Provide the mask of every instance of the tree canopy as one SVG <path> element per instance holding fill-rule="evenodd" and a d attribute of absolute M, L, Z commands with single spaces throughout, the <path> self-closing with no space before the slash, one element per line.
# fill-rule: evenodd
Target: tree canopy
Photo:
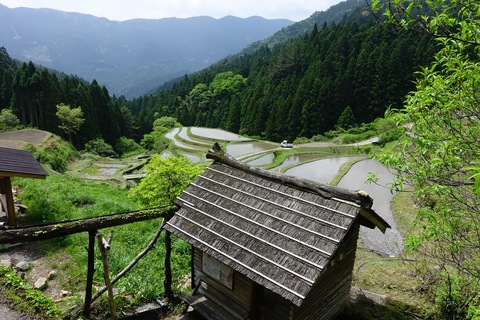
<path fill-rule="evenodd" d="M 423 232 L 409 237 L 406 245 L 412 249 L 421 250 L 432 263 L 431 272 L 436 273 L 437 285 L 436 300 L 443 317 L 450 319 L 463 318 L 477 319 L 480 315 L 480 197 L 478 193 L 478 179 L 475 186 L 480 156 L 480 18 L 480 3 L 475 0 L 449 1 L 445 0 L 427 1 L 410 1 L 407 7 L 402 1 L 387 1 L 386 16 L 387 21 L 411 30 L 426 33 L 435 38 L 441 47 L 433 63 L 420 71 L 415 90 L 407 98 L 404 110 L 396 115 L 396 120 L 409 130 L 400 148 L 393 152 L 383 154 L 379 159 L 386 165 L 394 169 L 398 175 L 393 188 L 403 189 L 410 185 L 416 193 L 418 207 L 417 226 Z M 379 8 L 380 2 L 374 1 L 373 8 Z"/>
<path fill-rule="evenodd" d="M 172 204 L 174 199 L 181 194 L 197 176 L 203 172 L 204 168 L 201 164 L 192 163 L 186 157 L 169 157 L 163 160 L 158 154 L 154 154 L 150 161 L 145 167 L 146 175 L 140 182 L 131 189 L 129 196 L 135 199 L 143 205 L 147 207 L 166 206 Z"/>
<path fill-rule="evenodd" d="M 63 104 L 57 105 L 57 110 L 56 115 L 59 119 L 61 123 L 58 128 L 62 129 L 68 136 L 71 143 L 72 141 L 72 135 L 78 132 L 81 126 L 85 121 L 81 107 L 73 108 L 67 105 Z"/>

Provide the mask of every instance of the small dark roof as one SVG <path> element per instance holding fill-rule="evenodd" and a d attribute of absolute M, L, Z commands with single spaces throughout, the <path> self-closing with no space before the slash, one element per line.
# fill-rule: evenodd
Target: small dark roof
<path fill-rule="evenodd" d="M 325 185 L 306 180 L 273 173 L 246 165 L 215 149 L 206 156 L 215 159 L 214 163 L 175 200 L 181 208 L 166 225 L 166 229 L 261 285 L 275 292 L 299 306 L 302 302 L 340 245 L 343 239 L 356 219 L 361 223 L 371 227 L 378 226 L 383 232 L 389 225 L 371 209 L 372 201 L 368 195 Z"/>
<path fill-rule="evenodd" d="M 48 174 L 38 161 L 34 158 L 30 152 L 22 150 L 0 147 L 0 177 L 16 177 L 39 178 L 45 178 Z"/>

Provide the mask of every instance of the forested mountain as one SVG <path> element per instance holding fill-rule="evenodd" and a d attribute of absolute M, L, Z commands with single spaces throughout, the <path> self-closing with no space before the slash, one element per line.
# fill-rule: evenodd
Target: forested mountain
<path fill-rule="evenodd" d="M 135 131 L 134 119 L 127 107 L 119 105 L 122 99 L 113 100 L 105 86 L 98 84 L 96 80 L 89 83 L 77 77 L 64 75 L 58 76 L 56 72 L 51 72 L 44 68 L 36 66 L 31 62 L 21 64 L 18 68 L 16 62 L 10 57 L 4 47 L 0 47 L 0 110 L 10 107 L 20 120 L 23 125 L 34 127 L 60 135 L 64 134 L 58 127 L 60 123 L 56 115 L 57 105 L 63 103 L 75 107 L 81 107 L 85 121 L 77 135 L 74 144 L 81 149 L 85 143 L 96 138 L 101 138 L 113 146 L 121 136 L 134 137 Z"/>
<path fill-rule="evenodd" d="M 387 108 L 401 108 L 405 95 L 413 89 L 414 72 L 430 62 L 437 48 L 430 38 L 424 37 L 419 34 L 395 29 L 373 19 L 366 8 L 359 6 L 351 12 L 352 21 L 345 19 L 338 23 L 314 25 L 311 31 L 301 36 L 273 46 L 266 43 L 249 53 L 243 52 L 196 73 L 184 76 L 169 89 L 127 101 L 123 96 L 119 98 L 111 97 L 106 87 L 96 81 L 90 83 L 73 76 L 62 76 L 29 63 L 17 68 L 3 49 L 0 55 L 0 109 L 10 107 L 24 124 L 61 134 L 55 114 L 57 104 L 64 103 L 74 107 L 82 107 L 86 120 L 77 137 L 76 145 L 81 148 L 86 142 L 98 137 L 113 145 L 122 136 L 139 140 L 152 130 L 153 121 L 162 116 L 173 116 L 186 126 L 192 125 L 219 128 L 276 141 L 319 135 L 335 128 L 342 113 L 349 113 L 352 125 L 369 122 L 383 115 Z"/>
<path fill-rule="evenodd" d="M 78 13 L 70 13 L 46 9 L 14 8 L 10 9 L 0 4 L 0 46 L 4 46 L 12 57 L 21 61 L 29 61 L 70 74 L 74 74 L 89 81 L 95 79 L 106 86 L 112 94 L 132 97 L 141 95 L 160 84 L 173 78 L 205 68 L 228 55 L 236 53 L 252 42 L 266 38 L 293 21 L 282 19 L 269 20 L 259 17 L 252 17 L 244 19 L 229 16 L 219 19 L 204 16 L 185 19 L 170 18 L 154 20 L 138 19 L 120 22 Z"/>
<path fill-rule="evenodd" d="M 266 44 L 270 47 L 288 40 L 293 39 L 311 32 L 315 24 L 321 26 L 325 23 L 330 25 L 333 23 L 340 23 L 347 20 L 356 22 L 362 24 L 371 19 L 371 15 L 368 14 L 368 8 L 365 0 L 346 0 L 332 6 L 327 11 L 318 11 L 314 13 L 308 18 L 285 27 L 265 39 L 258 41 L 247 46 L 244 52 L 250 52 L 262 45 Z"/>
<path fill-rule="evenodd" d="M 198 73 L 185 77 L 169 90 L 134 99 L 129 107 L 137 117 L 141 132 L 148 132 L 155 117 L 167 115 L 176 117 L 182 124 L 220 128 L 239 133 L 258 136 L 275 141 L 303 136 L 308 138 L 334 129 L 341 114 L 346 110 L 353 113 L 355 124 L 368 122 L 382 116 L 388 107 L 401 108 L 405 95 L 413 89 L 414 72 L 431 60 L 436 49 L 431 39 L 414 33 L 399 30 L 373 21 L 363 25 L 348 21 L 329 26 L 325 24 L 319 28 L 315 25 L 310 33 L 271 48 L 265 44 L 251 54 L 238 55 Z"/>

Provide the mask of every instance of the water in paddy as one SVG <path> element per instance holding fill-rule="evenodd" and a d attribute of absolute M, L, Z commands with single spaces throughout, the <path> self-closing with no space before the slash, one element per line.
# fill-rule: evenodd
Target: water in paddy
<path fill-rule="evenodd" d="M 296 155 L 292 155 L 287 157 L 283 162 L 283 163 L 278 166 L 274 168 L 270 169 L 270 171 L 280 172 L 280 169 L 286 167 L 292 166 L 299 163 L 307 161 L 310 161 L 321 157 L 321 155 L 315 154 L 298 154 Z"/>
<path fill-rule="evenodd" d="M 197 163 L 201 162 L 201 157 L 195 154 L 188 153 L 184 152 L 181 152 L 180 154 L 185 157 L 192 162 Z"/>
<path fill-rule="evenodd" d="M 278 147 L 276 145 L 260 141 L 251 142 L 232 144 L 228 144 L 226 147 L 226 153 L 234 157 L 255 153 L 266 151 L 273 149 Z"/>
<path fill-rule="evenodd" d="M 342 165 L 354 157 L 336 157 L 334 158 L 328 158 L 310 162 L 289 169 L 284 173 L 290 175 L 323 183 L 329 183 L 335 176 Z"/>
<path fill-rule="evenodd" d="M 180 129 L 180 132 L 178 132 L 178 136 L 185 140 L 194 142 L 198 144 L 199 143 L 203 145 L 208 146 L 208 147 L 212 145 L 214 143 L 204 142 L 197 140 L 193 139 L 189 136 L 187 130 L 189 129 L 186 127 L 184 127 Z"/>
<path fill-rule="evenodd" d="M 175 128 L 171 131 L 169 132 L 164 136 L 166 137 L 174 142 L 175 145 L 182 148 L 187 149 L 195 149 L 190 146 L 188 146 L 175 139 L 175 135 L 179 132 L 180 129 L 179 128 Z"/>
<path fill-rule="evenodd" d="M 274 154 L 273 153 L 269 153 L 269 154 L 262 156 L 254 160 L 248 162 L 249 165 L 254 166 L 264 166 L 272 162 L 274 158 Z"/>
<path fill-rule="evenodd" d="M 385 235 L 378 229 L 370 229 L 363 226 L 360 230 L 360 235 L 366 247 L 382 254 L 395 256 L 401 253 L 403 246 L 403 237 L 398 228 L 394 218 L 391 206 L 391 202 L 394 196 L 390 191 L 389 184 L 394 180 L 394 175 L 377 160 L 369 159 L 355 163 L 337 185 L 340 187 L 355 190 L 361 189 L 367 192 L 373 199 L 373 204 L 372 209 L 390 224 L 391 228 L 387 229 Z M 370 172 L 377 174 L 379 178 L 376 184 L 365 184 Z"/>
<path fill-rule="evenodd" d="M 245 138 L 237 134 L 229 132 L 219 129 L 207 128 L 195 127 L 191 127 L 191 132 L 193 135 L 205 137 L 206 138 L 222 140 L 227 141 L 237 141 L 246 140 Z"/>

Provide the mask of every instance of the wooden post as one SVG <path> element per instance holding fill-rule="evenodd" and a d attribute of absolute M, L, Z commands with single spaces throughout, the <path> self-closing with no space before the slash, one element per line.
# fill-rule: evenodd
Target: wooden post
<path fill-rule="evenodd" d="M 5 195 L 6 205 L 5 209 L 7 214 L 8 224 L 9 227 L 16 227 L 17 224 L 16 219 L 13 195 L 10 178 L 8 177 L 4 177 L 6 178 L 0 178 L 0 193 L 4 194 Z"/>
<path fill-rule="evenodd" d="M 98 230 L 90 230 L 89 233 L 88 257 L 87 268 L 86 291 L 85 295 L 85 299 L 83 311 L 83 315 L 87 318 L 91 317 L 90 316 L 91 302 L 92 294 L 93 278 L 95 270 L 94 269 L 94 255 L 95 237 Z"/>
<path fill-rule="evenodd" d="M 108 300 L 110 308 L 111 314 L 111 319 L 116 320 L 118 319 L 118 315 L 117 315 L 115 306 L 114 297 L 112 286 L 110 281 L 109 272 L 109 268 L 107 256 L 107 250 L 105 246 L 107 242 L 100 233 L 97 233 L 98 246 L 100 250 L 102 259 L 103 267 L 103 274 L 105 283 L 108 293 Z"/>
<path fill-rule="evenodd" d="M 171 260 L 171 233 L 167 231 L 166 230 L 165 237 L 165 257 L 164 262 L 165 272 L 164 287 L 165 295 L 170 303 L 173 300 L 172 281 L 171 263 L 170 258 Z"/>

